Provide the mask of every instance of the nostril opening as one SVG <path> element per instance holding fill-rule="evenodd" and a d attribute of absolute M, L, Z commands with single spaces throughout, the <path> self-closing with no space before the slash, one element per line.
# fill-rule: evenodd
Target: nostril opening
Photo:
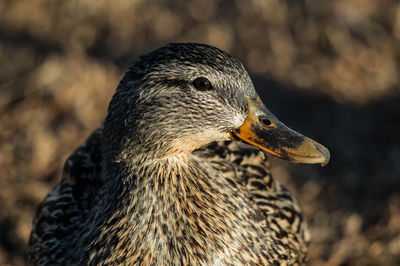
<path fill-rule="evenodd" d="M 271 120 L 267 119 L 269 118 L 262 117 L 261 116 L 260 121 L 264 126 L 270 126 L 272 124 Z"/>

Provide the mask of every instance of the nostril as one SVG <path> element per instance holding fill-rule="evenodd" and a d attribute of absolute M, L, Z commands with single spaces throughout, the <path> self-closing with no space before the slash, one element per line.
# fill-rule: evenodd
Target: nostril
<path fill-rule="evenodd" d="M 269 118 L 262 117 L 261 116 L 260 121 L 264 126 L 270 126 L 272 124 L 271 120 L 267 119 Z"/>

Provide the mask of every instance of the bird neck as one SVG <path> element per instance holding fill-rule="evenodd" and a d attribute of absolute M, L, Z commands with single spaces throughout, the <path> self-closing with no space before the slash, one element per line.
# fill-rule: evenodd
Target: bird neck
<path fill-rule="evenodd" d="M 195 256 L 186 252 L 190 250 L 197 250 L 213 256 L 229 256 L 240 249 L 240 234 L 250 228 L 241 227 L 250 216 L 255 215 L 245 202 L 245 197 L 237 193 L 224 179 L 218 180 L 209 176 L 194 156 L 189 156 L 184 160 L 170 159 L 139 165 L 118 165 L 119 169 L 110 169 L 114 176 L 114 182 L 109 182 L 105 187 L 105 192 L 101 194 L 102 210 L 95 218 L 97 223 L 98 233 L 93 242 L 97 245 L 107 247 L 106 254 L 124 254 L 132 259 L 139 254 L 155 264 L 162 264 L 167 260 L 172 264 L 180 264 L 175 252 L 179 252 L 182 256 L 200 264 L 207 264 L 203 256 Z M 123 243 L 123 246 L 106 244 L 115 242 L 115 235 L 119 236 L 118 243 Z M 95 263 L 97 254 L 93 257 L 88 254 Z"/>
<path fill-rule="evenodd" d="M 201 187 L 204 189 L 211 186 L 205 172 L 192 155 L 181 153 L 160 158 L 149 158 L 146 156 L 136 156 L 136 160 L 123 161 L 119 161 L 111 165 L 105 170 L 104 175 L 105 175 L 104 196 L 109 195 L 109 197 L 118 198 L 118 204 L 114 206 L 123 204 L 126 208 L 135 207 L 146 208 L 152 206 L 141 206 L 142 203 L 170 204 L 163 200 L 174 200 L 178 197 L 182 197 L 185 201 L 188 194 L 196 193 L 195 189 Z M 161 195 L 169 195 L 168 199 L 162 198 L 158 198 L 156 202 L 152 200 Z M 135 198 L 135 202 L 131 202 L 132 198 Z"/>

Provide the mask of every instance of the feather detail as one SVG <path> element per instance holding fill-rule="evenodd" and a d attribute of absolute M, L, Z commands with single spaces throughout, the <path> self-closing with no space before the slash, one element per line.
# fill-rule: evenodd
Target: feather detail
<path fill-rule="evenodd" d="M 248 214 L 248 222 L 261 230 L 257 231 L 260 235 L 251 240 L 264 246 L 265 252 L 256 254 L 250 249 L 245 249 L 244 242 L 254 237 L 247 234 L 241 235 L 246 240 L 229 233 L 219 245 L 229 247 L 231 252 L 220 254 L 221 263 L 228 258 L 239 263 L 256 263 L 267 264 L 276 262 L 293 264 L 305 262 L 306 242 L 304 236 L 306 231 L 299 207 L 287 190 L 272 178 L 268 168 L 268 162 L 264 160 L 260 151 L 249 146 L 226 141 L 212 143 L 195 151 L 192 155 L 196 162 L 192 168 L 164 169 L 153 169 L 157 174 L 159 181 L 154 181 L 154 191 L 164 191 L 161 195 L 165 197 L 175 197 L 165 191 L 174 191 L 170 186 L 178 187 L 181 207 L 176 206 L 174 219 L 185 219 L 190 203 L 194 201 L 201 212 L 191 214 L 196 216 L 217 215 L 225 208 L 227 214 L 234 204 L 238 204 L 233 211 L 247 213 L 239 205 L 245 203 L 254 208 Z M 101 148 L 100 150 L 101 131 L 97 130 L 88 139 L 86 143 L 79 148 L 66 161 L 62 180 L 45 199 L 39 207 L 34 221 L 30 242 L 30 262 L 35 265 L 48 265 L 73 262 L 63 256 L 74 241 L 74 234 L 88 230 L 86 222 L 100 200 L 100 188 L 104 182 L 101 177 Z M 191 242 L 179 233 L 179 224 L 172 225 L 168 218 L 159 225 L 155 220 L 150 228 L 176 234 L 182 243 L 173 241 L 175 248 L 172 254 L 157 258 L 151 247 L 153 238 L 147 238 L 147 242 L 142 242 L 136 253 L 129 258 L 117 256 L 130 253 L 122 250 L 127 246 L 132 246 L 125 240 L 135 242 L 135 233 L 140 236 L 139 232 L 129 232 L 120 228 L 121 222 L 128 223 L 129 217 L 121 219 L 120 213 L 107 221 L 109 226 L 93 244 L 98 247 L 91 250 L 87 255 L 91 259 L 84 264 L 111 263 L 124 263 L 129 264 L 136 260 L 144 263 L 168 261 L 178 264 L 185 261 L 189 264 L 204 263 L 208 261 L 198 250 L 196 255 L 180 251 L 190 248 L 194 251 L 206 245 L 203 240 L 218 242 L 218 234 L 212 232 L 205 224 L 215 223 L 214 219 L 198 220 L 189 217 L 186 221 L 193 221 L 191 227 L 202 232 L 195 242 Z M 205 201 L 191 193 L 190 187 L 198 184 L 206 191 L 208 186 L 222 186 L 218 194 L 208 195 L 214 204 L 209 206 Z M 111 239 L 107 240 L 116 230 L 120 230 L 118 243 L 113 244 L 112 249 L 105 249 L 101 243 L 112 243 Z M 213 224 L 212 230 L 223 231 L 224 225 L 230 228 L 229 221 L 220 224 L 221 228 Z M 203 174 L 211 179 L 191 183 Z M 236 250 L 240 255 L 234 259 L 230 253 Z M 234 241 L 244 249 L 233 247 Z M 143 210 L 141 216 L 152 215 Z M 194 232 L 185 232 L 189 235 L 196 236 Z M 166 176 L 170 176 L 170 182 L 165 181 Z M 227 191 L 238 195 L 227 195 Z M 120 221 L 113 225 L 111 220 Z M 145 221 L 146 217 L 137 217 Z M 150 205 L 152 202 L 143 202 Z"/>

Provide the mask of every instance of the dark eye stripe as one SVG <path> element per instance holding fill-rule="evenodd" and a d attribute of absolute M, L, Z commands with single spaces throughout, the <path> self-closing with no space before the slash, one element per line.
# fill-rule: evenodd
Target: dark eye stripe
<path fill-rule="evenodd" d="M 212 89 L 212 85 L 210 81 L 207 78 L 203 77 L 198 77 L 200 78 L 196 78 L 193 82 L 193 86 L 197 89 L 201 91 L 204 91 Z"/>

